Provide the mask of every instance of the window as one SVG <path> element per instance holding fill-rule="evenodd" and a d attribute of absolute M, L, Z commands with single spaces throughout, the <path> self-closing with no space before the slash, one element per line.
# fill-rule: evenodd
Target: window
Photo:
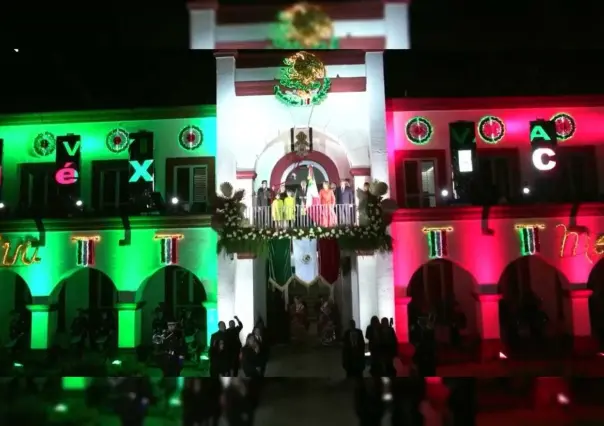
<path fill-rule="evenodd" d="M 92 166 L 93 170 L 92 193 L 92 198 L 91 203 L 94 210 L 101 212 L 117 212 L 129 204 L 129 169 L 127 160 L 109 160 L 107 161 L 94 161 Z"/>
<path fill-rule="evenodd" d="M 57 189 L 54 179 L 55 163 L 38 163 L 36 164 L 20 164 L 20 184 L 19 203 L 20 207 L 26 211 L 34 213 L 40 213 L 44 211 L 56 201 Z"/>
<path fill-rule="evenodd" d="M 478 183 L 477 187 L 480 188 L 480 197 L 483 202 L 487 204 L 501 204 L 510 202 L 515 199 L 520 195 L 520 182 L 519 178 L 520 174 L 519 159 L 518 153 L 516 149 L 490 149 L 486 150 L 478 151 Z"/>
<path fill-rule="evenodd" d="M 180 206 L 187 212 L 201 214 L 210 212 L 216 186 L 215 181 L 215 159 L 212 157 L 198 157 L 194 158 L 175 158 L 167 159 L 166 166 L 166 199 L 174 197 L 178 198 Z"/>
<path fill-rule="evenodd" d="M 208 168 L 204 165 L 198 166 L 176 166 L 174 170 L 174 183 L 173 192 L 185 210 L 192 212 L 203 212 L 207 211 L 209 190 L 208 185 Z"/>
<path fill-rule="evenodd" d="M 558 164 L 557 176 L 557 182 L 554 186 L 559 195 L 559 201 L 566 202 L 582 201 L 585 202 L 598 200 L 598 179 L 596 163 L 596 155 L 594 147 L 558 147 L 556 153 Z"/>
<path fill-rule="evenodd" d="M 405 160 L 403 164 L 404 170 L 404 191 L 405 193 L 404 204 L 406 208 L 411 208 L 436 207 L 436 160 L 426 159 L 419 160 Z"/>

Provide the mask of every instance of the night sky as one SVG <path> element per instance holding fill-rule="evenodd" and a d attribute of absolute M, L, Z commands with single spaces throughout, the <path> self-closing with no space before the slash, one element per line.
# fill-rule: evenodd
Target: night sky
<path fill-rule="evenodd" d="M 201 104 L 215 102 L 215 66 L 212 52 L 188 51 L 188 18 L 184 0 L 172 0 L 132 10 L 104 2 L 102 8 L 91 8 L 88 3 L 80 10 L 60 11 L 52 4 L 52 10 L 29 13 L 27 26 L 19 25 L 18 20 L 8 20 L 13 26 L 4 26 L 1 31 L 9 47 L 0 53 L 3 77 L 0 81 L 0 113 Z M 577 50 L 570 47 L 603 48 L 604 37 L 599 34 L 604 26 L 596 25 L 589 17 L 603 16 L 599 11 L 581 9 L 581 19 L 576 19 L 578 11 L 561 7 L 514 9 L 499 2 L 498 13 L 482 8 L 456 7 L 457 1 L 442 2 L 423 0 L 413 2 L 411 16 L 413 50 L 404 52 L 388 51 L 385 56 L 387 96 L 470 96 L 595 94 L 604 93 L 604 50 Z M 247 0 L 224 0 L 233 4 Z M 18 54 L 12 52 L 12 46 L 21 49 Z"/>

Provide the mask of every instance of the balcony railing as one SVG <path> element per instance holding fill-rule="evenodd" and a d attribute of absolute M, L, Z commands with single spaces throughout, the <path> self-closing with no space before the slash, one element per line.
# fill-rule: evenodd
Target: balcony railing
<path fill-rule="evenodd" d="M 318 226 L 325 227 L 332 227 L 358 224 L 358 214 L 355 205 L 316 205 L 310 206 L 296 205 L 290 208 L 286 207 L 278 210 L 271 206 L 265 207 L 251 207 L 246 209 L 245 218 L 249 225 L 261 228 L 309 228 Z"/>

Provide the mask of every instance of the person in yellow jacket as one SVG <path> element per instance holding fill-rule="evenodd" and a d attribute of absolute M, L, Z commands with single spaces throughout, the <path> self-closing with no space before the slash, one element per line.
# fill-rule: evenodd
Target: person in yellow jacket
<path fill-rule="evenodd" d="M 276 228 L 279 228 L 283 226 L 284 208 L 284 202 L 281 198 L 281 195 L 277 192 L 274 199 L 271 204 L 271 212 L 273 221 Z"/>
<path fill-rule="evenodd" d="M 288 189 L 287 194 L 283 202 L 284 204 L 284 219 L 285 223 L 289 228 L 293 225 L 295 218 L 295 208 L 296 200 L 293 191 L 289 190 Z"/>

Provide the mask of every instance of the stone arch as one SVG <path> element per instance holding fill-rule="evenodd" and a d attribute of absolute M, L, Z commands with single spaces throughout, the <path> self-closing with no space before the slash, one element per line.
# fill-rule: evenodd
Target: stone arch
<path fill-rule="evenodd" d="M 205 303 L 208 299 L 208 292 L 202 280 L 193 272 L 189 269 L 179 265 L 165 265 L 155 270 L 144 280 L 139 289 L 139 295 L 144 304 L 142 311 L 141 332 L 141 340 L 144 345 L 150 345 L 152 336 L 152 322 L 156 308 L 161 307 L 165 315 L 176 320 L 180 319 L 183 311 L 187 310 L 192 312 L 192 315 L 204 336 L 200 336 L 201 342 L 206 342 L 205 335 L 207 331 Z"/>
<path fill-rule="evenodd" d="M 523 319 L 524 312 L 539 312 L 546 315 L 547 319 L 546 336 L 553 337 L 563 334 L 565 327 L 565 308 L 564 291 L 568 286 L 568 281 L 565 275 L 553 265 L 541 256 L 528 255 L 516 258 L 505 267 L 497 283 L 498 291 L 502 296 L 500 303 L 500 323 L 502 339 L 514 340 L 519 329 L 518 321 Z"/>
<path fill-rule="evenodd" d="M 61 280 L 55 285 L 51 294 L 52 300 L 57 303 L 58 308 L 57 315 L 57 331 L 60 338 L 59 344 L 67 344 L 66 340 L 73 320 L 77 317 L 80 309 L 86 310 L 91 322 L 99 321 L 102 315 L 106 314 L 114 324 L 115 330 L 117 330 L 117 314 L 115 310 L 115 305 L 118 300 L 118 290 L 112 278 L 103 270 L 91 266 L 87 267 L 78 267 L 70 270 L 62 276 Z"/>
<path fill-rule="evenodd" d="M 2 296 L 0 299 L 0 349 L 10 341 L 10 325 L 13 318 L 13 314 L 19 314 L 23 322 L 23 327 L 28 333 L 31 328 L 31 313 L 26 306 L 32 304 L 32 294 L 29 286 L 26 280 L 17 270 L 3 267 L 0 271 L 0 289 Z M 26 347 L 27 337 L 23 343 Z"/>
<path fill-rule="evenodd" d="M 304 161 L 317 163 L 317 164 L 321 165 L 327 175 L 326 177 L 331 180 L 337 180 L 340 178 L 338 169 L 333 161 L 323 153 L 317 151 L 313 151 L 303 158 L 299 157 L 294 153 L 289 153 L 284 156 L 277 162 L 272 170 L 270 177 L 270 186 L 278 188 L 282 181 L 283 176 L 289 167 L 297 163 L 301 163 Z"/>
<path fill-rule="evenodd" d="M 448 259 L 433 259 L 421 265 L 412 275 L 407 286 L 407 296 L 411 298 L 409 306 L 409 319 L 410 325 L 414 325 L 420 316 L 430 312 L 436 312 L 440 320 L 445 323 L 451 323 L 457 305 L 466 318 L 465 334 L 474 336 L 478 335 L 475 301 L 473 295 L 478 282 L 471 272 L 455 262 Z"/>
<path fill-rule="evenodd" d="M 604 259 L 600 259 L 597 263 L 594 264 L 590 272 L 587 284 L 587 288 L 592 291 L 589 301 L 589 307 L 592 330 L 592 334 L 599 339 L 601 344 L 604 345 Z"/>

